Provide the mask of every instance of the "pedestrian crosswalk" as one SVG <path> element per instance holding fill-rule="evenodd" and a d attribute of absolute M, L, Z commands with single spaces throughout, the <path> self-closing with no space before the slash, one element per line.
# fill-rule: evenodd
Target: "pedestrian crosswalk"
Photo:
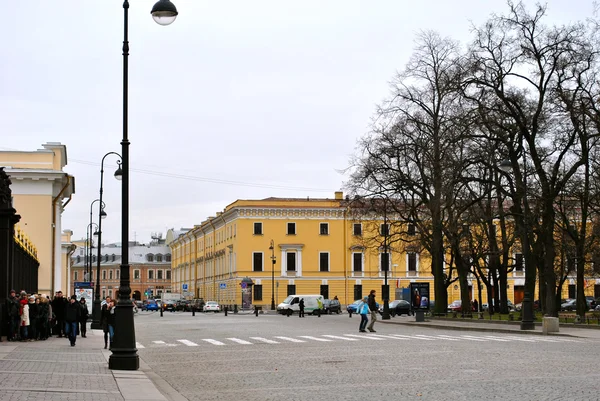
<path fill-rule="evenodd" d="M 332 334 L 285 336 L 257 337 L 240 338 L 232 337 L 219 339 L 205 338 L 193 341 L 186 339 L 179 339 L 172 342 L 164 340 L 152 340 L 145 343 L 139 342 L 135 343 L 138 349 L 163 347 L 174 347 L 183 345 L 189 347 L 212 346 L 248 346 L 269 344 L 273 345 L 297 343 L 319 343 L 369 341 L 377 342 L 394 340 L 403 342 L 418 341 L 429 342 L 433 341 L 442 342 L 460 342 L 467 343 L 471 342 L 508 343 L 512 342 L 541 343 L 580 343 L 584 340 L 561 337 L 553 337 L 506 335 L 470 334 L 444 335 L 440 334 L 436 335 L 417 334 L 413 335 L 389 333 L 383 334 L 368 333 L 352 334 Z"/>

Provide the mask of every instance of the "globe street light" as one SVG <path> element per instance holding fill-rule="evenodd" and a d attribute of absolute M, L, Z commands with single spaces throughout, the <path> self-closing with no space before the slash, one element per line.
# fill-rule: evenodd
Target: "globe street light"
<path fill-rule="evenodd" d="M 112 349 L 112 353 L 109 358 L 109 368 L 120 370 L 139 370 L 139 358 L 136 347 L 133 307 L 130 297 L 131 292 L 130 283 L 130 270 L 128 253 L 129 241 L 128 235 L 129 227 L 129 152 L 128 125 L 128 59 L 129 53 L 128 30 L 128 17 L 129 1 L 125 0 L 123 4 L 124 16 L 123 65 L 123 135 L 121 143 L 122 147 L 122 213 L 121 242 L 122 250 L 120 270 L 120 281 L 118 302 L 115 314 L 115 331 Z M 178 14 L 174 5 L 168 0 L 159 0 L 153 7 L 151 13 L 155 21 L 161 25 L 167 25 L 173 22 Z"/>
<path fill-rule="evenodd" d="M 84 270 L 84 281 L 88 282 L 91 278 L 91 272 L 90 274 L 92 263 L 92 254 L 91 250 L 93 247 L 93 241 L 92 228 L 95 226 L 97 232 L 98 225 L 94 222 L 90 222 L 86 228 L 86 234 L 87 238 L 86 240 L 87 246 L 85 258 L 86 260 L 86 264 Z"/>
<path fill-rule="evenodd" d="M 102 207 L 99 212 L 99 219 L 97 235 L 98 239 L 97 266 L 96 276 L 95 291 L 92 313 L 92 320 L 91 329 L 102 329 L 101 320 L 101 309 L 100 286 L 101 251 L 102 231 L 102 219 L 107 216 Z M 99 198 L 101 204 L 104 204 L 103 200 L 103 184 L 104 162 L 106 157 L 110 155 L 117 155 L 121 160 L 121 156 L 115 152 L 109 152 L 104 155 L 101 162 L 101 166 Z M 118 160 L 118 168 L 115 172 L 115 176 L 118 180 L 122 175 L 121 164 Z"/>

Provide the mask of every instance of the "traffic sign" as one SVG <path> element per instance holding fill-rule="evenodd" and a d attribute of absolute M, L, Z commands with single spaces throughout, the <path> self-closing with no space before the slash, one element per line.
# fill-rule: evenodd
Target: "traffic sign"
<path fill-rule="evenodd" d="M 247 287 L 247 283 L 242 281 L 240 284 L 242 289 L 245 289 Z"/>
<path fill-rule="evenodd" d="M 188 284 L 182 284 L 182 288 L 183 290 L 187 290 L 188 288 Z"/>
<path fill-rule="evenodd" d="M 220 283 L 220 289 L 226 289 L 226 283 Z"/>

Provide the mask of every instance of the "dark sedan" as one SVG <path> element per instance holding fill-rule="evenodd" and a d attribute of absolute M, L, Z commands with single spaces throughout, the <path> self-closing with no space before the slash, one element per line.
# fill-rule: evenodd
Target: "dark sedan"
<path fill-rule="evenodd" d="M 393 317 L 397 315 L 400 316 L 404 314 L 408 316 L 412 313 L 411 309 L 411 305 L 408 301 L 402 300 L 395 300 L 391 302 L 390 302 L 389 306 L 390 312 L 392 316 Z"/>
<path fill-rule="evenodd" d="M 174 312 L 176 309 L 176 301 L 171 300 L 167 300 L 163 302 L 163 310 L 166 311 L 170 311 Z"/>
<path fill-rule="evenodd" d="M 325 299 L 323 305 L 324 303 L 324 307 L 325 313 L 331 314 L 334 313 L 338 314 L 341 313 L 341 305 L 339 301 L 335 299 L 331 300 Z"/>

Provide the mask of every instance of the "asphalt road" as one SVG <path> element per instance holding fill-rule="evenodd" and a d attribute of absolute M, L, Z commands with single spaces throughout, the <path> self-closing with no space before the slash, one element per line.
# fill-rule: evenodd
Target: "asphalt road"
<path fill-rule="evenodd" d="M 155 312 L 142 312 L 136 315 L 136 337 L 140 357 L 163 379 L 180 394 L 190 400 L 466 400 L 600 400 L 600 346 L 600 340 L 589 339 L 431 329 L 376 323 L 377 333 L 358 333 L 359 318 L 355 315 L 350 319 L 347 314 L 304 318 L 270 315 L 198 314 L 165 312 L 162 318 Z M 392 320 L 411 319 L 407 317 L 396 317 Z"/>

